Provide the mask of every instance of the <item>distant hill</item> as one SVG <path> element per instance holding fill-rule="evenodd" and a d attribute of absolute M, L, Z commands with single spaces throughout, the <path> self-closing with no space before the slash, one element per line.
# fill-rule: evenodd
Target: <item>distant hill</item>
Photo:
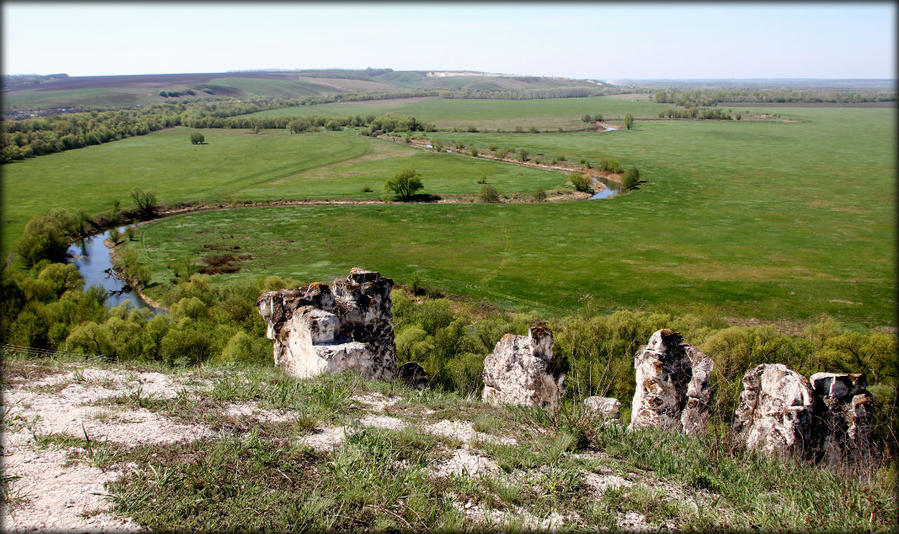
<path fill-rule="evenodd" d="M 738 88 L 757 89 L 761 88 L 785 90 L 805 90 L 816 89 L 845 90 L 875 90 L 880 89 L 887 90 L 896 88 L 896 79 L 827 79 L 805 78 L 752 78 L 750 79 L 630 79 L 614 80 L 618 84 L 651 88 L 667 88 L 680 90 L 695 89 L 729 89 Z"/>
<path fill-rule="evenodd" d="M 3 75 L 4 110 L 32 110 L 83 107 L 119 107 L 152 103 L 174 98 L 201 97 L 235 97 L 239 98 L 266 97 L 291 98 L 362 92 L 399 93 L 416 90 L 434 90 L 480 92 L 528 92 L 534 96 L 546 91 L 548 96 L 561 96 L 571 91 L 571 96 L 586 96 L 611 85 L 595 80 L 580 80 L 551 77 L 524 76 L 466 71 L 395 71 L 391 69 L 367 69 L 361 70 L 326 69 L 287 71 L 237 71 L 233 72 L 100 76 L 69 76 L 65 74 L 39 75 Z"/>

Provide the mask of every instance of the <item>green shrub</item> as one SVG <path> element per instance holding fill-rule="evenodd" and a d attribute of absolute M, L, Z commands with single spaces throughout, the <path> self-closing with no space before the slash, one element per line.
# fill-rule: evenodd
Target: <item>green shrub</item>
<path fill-rule="evenodd" d="M 622 180 L 622 187 L 626 190 L 634 189 L 638 184 L 640 180 L 640 175 L 638 169 L 635 167 L 629 167 L 624 173 Z"/>
<path fill-rule="evenodd" d="M 532 201 L 535 202 L 542 202 L 546 201 L 547 197 L 546 193 L 543 189 L 539 189 L 533 193 L 532 197 Z"/>
<path fill-rule="evenodd" d="M 195 132 L 190 135 L 190 140 L 191 144 L 196 145 L 205 143 L 205 136 L 199 132 Z"/>
<path fill-rule="evenodd" d="M 33 218 L 27 223 L 21 238 L 16 243 L 15 250 L 26 266 L 31 266 L 45 259 L 56 262 L 65 262 L 66 252 L 76 224 L 74 217 L 68 211 L 60 209 L 52 211 L 45 215 Z"/>
<path fill-rule="evenodd" d="M 416 192 L 423 188 L 419 173 L 415 170 L 411 169 L 405 169 L 399 172 L 392 178 L 385 183 L 385 189 L 394 193 L 394 199 L 402 201 L 407 201 L 411 200 Z"/>
<path fill-rule="evenodd" d="M 160 353 L 164 362 L 171 364 L 196 364 L 208 361 L 214 352 L 213 343 L 206 331 L 198 328 L 190 320 L 185 318 L 178 322 L 175 326 L 171 327 L 161 341 L 161 348 Z"/>
<path fill-rule="evenodd" d="M 570 181 L 577 191 L 590 193 L 593 194 L 592 180 L 580 173 L 573 173 L 568 176 L 569 181 Z"/>
<path fill-rule="evenodd" d="M 253 338 L 242 330 L 238 330 L 229 340 L 221 352 L 214 360 L 218 362 L 235 362 L 259 364 L 267 364 L 272 356 L 271 342 L 264 338 Z"/>
<path fill-rule="evenodd" d="M 617 174 L 622 172 L 622 168 L 620 163 L 617 159 L 611 158 L 604 158 L 600 160 L 598 167 L 600 170 L 615 173 Z"/>
<path fill-rule="evenodd" d="M 498 191 L 491 185 L 485 184 L 480 189 L 478 197 L 481 202 L 490 203 L 497 203 L 500 199 Z"/>

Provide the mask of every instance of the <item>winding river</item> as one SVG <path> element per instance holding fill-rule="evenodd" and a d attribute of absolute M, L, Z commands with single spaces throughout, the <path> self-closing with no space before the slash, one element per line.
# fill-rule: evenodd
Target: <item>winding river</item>
<path fill-rule="evenodd" d="M 103 242 L 111 235 L 109 230 L 78 241 L 68 248 L 69 262 L 78 268 L 85 282 L 84 287 L 97 286 L 107 291 L 107 297 L 105 303 L 108 308 L 120 305 L 128 300 L 135 308 L 146 308 L 158 313 L 163 311 L 149 305 L 135 292 L 131 290 L 127 283 L 117 277 L 113 268 L 111 258 L 111 251 Z M 123 231 L 126 227 L 117 228 L 119 232 Z"/>
<path fill-rule="evenodd" d="M 110 236 L 110 231 L 107 231 L 79 240 L 68 248 L 69 262 L 75 265 L 79 270 L 85 282 L 85 287 L 96 286 L 106 290 L 107 296 L 105 303 L 108 308 L 121 305 L 129 300 L 134 307 L 149 309 L 156 313 L 165 312 L 150 305 L 141 298 L 138 293 L 132 290 L 128 284 L 117 276 L 111 261 L 111 250 L 103 243 Z M 600 179 L 605 186 L 602 190 L 591 196 L 589 200 L 612 198 L 620 192 L 620 185 L 614 182 Z M 607 127 L 606 131 L 616 131 L 615 127 Z M 126 227 L 122 226 L 116 230 L 122 232 Z M 432 148 L 430 144 L 426 147 Z"/>

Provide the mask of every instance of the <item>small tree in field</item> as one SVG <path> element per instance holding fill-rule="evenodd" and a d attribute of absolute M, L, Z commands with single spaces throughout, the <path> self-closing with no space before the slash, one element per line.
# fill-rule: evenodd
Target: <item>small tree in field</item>
<path fill-rule="evenodd" d="M 190 136 L 190 140 L 192 144 L 196 145 L 205 143 L 205 137 L 203 134 L 196 132 L 198 133 L 192 133 Z"/>
<path fill-rule="evenodd" d="M 396 200 L 407 201 L 411 200 L 415 192 L 423 188 L 423 185 L 420 179 L 420 175 L 415 169 L 406 169 L 401 171 L 385 183 L 385 189 L 394 193 Z"/>
<path fill-rule="evenodd" d="M 636 188 L 636 187 L 639 182 L 640 177 L 638 169 L 635 167 L 629 167 L 624 173 L 622 180 L 622 187 L 627 190 Z"/>
<path fill-rule="evenodd" d="M 575 188 L 578 191 L 582 192 L 593 193 L 593 189 L 592 187 L 590 178 L 587 177 L 580 173 L 573 173 L 568 176 L 569 180 Z"/>
<path fill-rule="evenodd" d="M 151 218 L 155 215 L 157 199 L 153 192 L 145 192 L 138 188 L 131 191 L 132 200 L 143 218 Z"/>
<path fill-rule="evenodd" d="M 499 192 L 491 185 L 487 184 L 483 185 L 479 193 L 479 201 L 489 203 L 494 203 L 499 202 Z"/>
<path fill-rule="evenodd" d="M 631 129 L 634 121 L 632 114 L 628 112 L 625 116 L 624 120 L 624 124 L 626 129 L 629 130 Z"/>

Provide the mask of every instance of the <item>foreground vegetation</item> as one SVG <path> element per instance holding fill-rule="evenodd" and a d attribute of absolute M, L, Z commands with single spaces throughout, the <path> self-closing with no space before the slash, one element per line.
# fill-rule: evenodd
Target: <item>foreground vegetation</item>
<path fill-rule="evenodd" d="M 761 363 L 782 362 L 806 376 L 819 371 L 861 372 L 868 376 L 877 403 L 878 441 L 891 447 L 895 445 L 896 385 L 899 374 L 894 357 L 898 347 L 895 335 L 877 330 L 849 329 L 830 317 L 821 317 L 796 333 L 785 334 L 772 325 L 732 327 L 713 309 L 690 313 L 676 307 L 656 308 L 653 312 L 605 311 L 591 298 L 582 301 L 579 311 L 549 316 L 533 310 L 523 314 L 486 309 L 482 303 L 438 298 L 417 298 L 415 294 L 436 296 L 440 293 L 414 279 L 407 290 L 394 290 L 393 305 L 398 362 L 415 361 L 424 366 L 435 389 L 478 396 L 482 386 L 483 359 L 505 333 L 525 334 L 528 327 L 543 320 L 556 333 L 555 362 L 567 375 L 567 398 L 575 402 L 592 394 L 620 398 L 626 414 L 634 391 L 632 361 L 636 349 L 658 328 L 673 328 L 715 360 L 712 415 L 716 425 L 730 426 L 745 371 Z M 255 303 L 262 291 L 299 286 L 299 281 L 272 276 L 244 277 L 227 284 L 212 284 L 210 275 L 192 274 L 188 264 L 175 272 L 177 286 L 157 297 L 170 313 L 154 315 L 150 310 L 125 307 L 104 308 L 105 291 L 93 287 L 84 292 L 81 276 L 73 265 L 52 262 L 60 249 L 35 247 L 30 268 L 22 260 L 6 264 L 1 288 L 4 306 L 0 323 L 3 339 L 15 345 L 62 351 L 110 361 L 142 361 L 175 366 L 233 362 L 261 364 L 271 360 L 271 345 Z"/>
<path fill-rule="evenodd" d="M 228 530 L 238 528 L 392 530 L 545 529 L 551 526 L 574 530 L 646 526 L 682 530 L 847 531 L 890 532 L 897 508 L 893 496 L 895 470 L 886 466 L 863 477 L 777 460 L 742 450 L 716 429 L 702 439 L 645 429 L 632 432 L 604 424 L 570 401 L 556 415 L 537 408 L 491 407 L 453 393 L 412 390 L 398 383 L 365 381 L 349 374 L 299 381 L 271 368 L 207 365 L 172 377 L 183 385 L 177 398 L 166 400 L 130 390 L 94 403 L 111 422 L 127 427 L 129 410 L 146 409 L 168 421 L 210 428 L 220 435 L 186 443 L 142 445 L 124 444 L 116 435 L 107 440 L 64 434 L 33 434 L 36 450 L 62 450 L 72 463 L 110 470 L 132 467 L 108 487 L 116 512 L 154 530 Z M 58 386 L 95 387 L 77 360 L 37 361 L 6 352 L 3 388 L 26 387 L 33 378 L 73 373 Z M 439 469 L 460 454 L 474 455 L 486 463 L 476 472 L 464 470 L 440 476 Z M 252 405 L 273 413 L 290 414 L 283 420 L 260 419 L 228 412 L 228 407 Z M 430 426 L 443 421 L 472 425 L 473 437 L 434 434 Z M 392 429 L 370 427 L 372 409 L 359 398 L 391 399 L 377 416 L 394 424 Z M 333 446 L 313 449 L 305 439 L 344 426 Z M 138 367 L 99 363 L 108 373 L 165 370 L 144 362 Z M 17 417 L 3 419 L 4 432 L 28 432 L 30 423 Z M 13 497 L 11 507 L 26 506 Z"/>

